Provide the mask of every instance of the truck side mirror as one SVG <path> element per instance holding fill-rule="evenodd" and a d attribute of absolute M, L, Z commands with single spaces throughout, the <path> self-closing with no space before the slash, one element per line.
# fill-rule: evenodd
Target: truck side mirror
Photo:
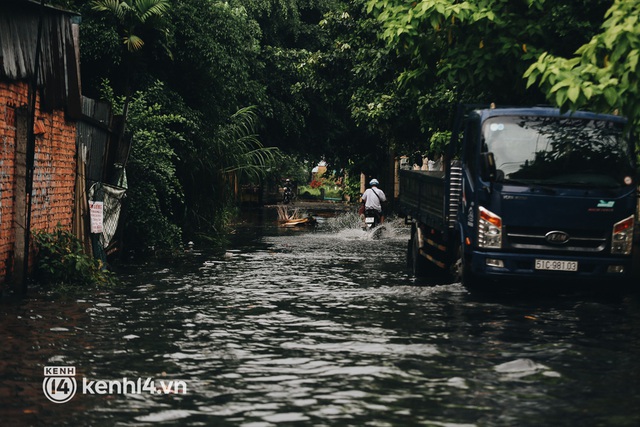
<path fill-rule="evenodd" d="M 496 178 L 496 167 L 494 155 L 492 152 L 486 152 L 480 154 L 480 176 L 483 181 L 495 182 Z"/>

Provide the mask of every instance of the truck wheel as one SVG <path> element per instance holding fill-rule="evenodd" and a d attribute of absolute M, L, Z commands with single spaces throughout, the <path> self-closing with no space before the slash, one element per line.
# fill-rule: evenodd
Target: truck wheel
<path fill-rule="evenodd" d="M 478 278 L 472 273 L 467 261 L 464 256 L 464 252 L 462 246 L 458 244 L 455 259 L 450 268 L 451 277 L 454 282 L 460 283 L 464 286 L 470 288 L 476 286 L 478 283 Z"/>

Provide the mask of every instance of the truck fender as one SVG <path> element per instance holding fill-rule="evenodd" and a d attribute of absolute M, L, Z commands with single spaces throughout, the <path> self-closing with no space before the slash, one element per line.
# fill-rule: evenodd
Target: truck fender
<path fill-rule="evenodd" d="M 463 248 L 464 253 L 466 235 L 465 234 L 465 229 L 459 219 L 455 224 L 454 230 L 455 230 L 454 238 L 453 240 L 455 243 L 452 248 L 452 255 L 453 257 L 457 256 L 457 247 Z"/>

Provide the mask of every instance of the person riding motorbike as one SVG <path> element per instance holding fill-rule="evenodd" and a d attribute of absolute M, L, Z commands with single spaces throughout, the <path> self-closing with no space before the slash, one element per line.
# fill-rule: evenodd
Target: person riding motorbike
<path fill-rule="evenodd" d="M 379 184 L 378 180 L 374 178 L 369 183 L 370 187 L 363 193 L 362 197 L 365 207 L 365 217 L 372 216 L 377 220 L 376 222 L 380 224 L 384 222 L 382 203 L 386 202 L 386 195 L 382 190 L 378 188 Z"/>
<path fill-rule="evenodd" d="M 283 198 L 283 202 L 286 204 L 291 203 L 294 197 L 293 186 L 293 185 L 290 179 L 286 179 L 284 185 Z"/>

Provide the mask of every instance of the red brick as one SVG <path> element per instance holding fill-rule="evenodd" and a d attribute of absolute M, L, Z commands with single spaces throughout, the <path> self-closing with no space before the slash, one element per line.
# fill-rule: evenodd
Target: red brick
<path fill-rule="evenodd" d="M 36 119 L 41 121 L 45 129 L 45 134 L 36 138 L 36 157 L 34 175 L 34 196 L 32 200 L 32 229 L 44 229 L 51 232 L 59 222 L 69 230 L 72 220 L 75 184 L 76 128 L 75 122 L 67 122 L 63 111 L 48 113 L 39 111 L 40 103 L 37 97 L 36 102 L 37 111 Z M 0 159 L 3 163 L 0 167 L 0 180 L 2 184 L 0 216 L 0 283 L 3 282 L 8 270 L 14 243 L 14 234 L 12 228 L 14 214 L 13 192 L 15 186 L 13 182 L 15 151 L 15 107 L 26 104 L 28 89 L 25 83 L 0 81 Z"/>

